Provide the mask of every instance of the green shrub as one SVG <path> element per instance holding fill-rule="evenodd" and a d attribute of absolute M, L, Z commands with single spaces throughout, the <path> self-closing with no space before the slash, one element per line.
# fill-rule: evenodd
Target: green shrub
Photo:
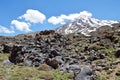
<path fill-rule="evenodd" d="M 55 70 L 53 74 L 54 75 L 54 79 L 52 80 L 68 80 L 68 75 L 65 73 L 59 71 L 61 70 Z"/>

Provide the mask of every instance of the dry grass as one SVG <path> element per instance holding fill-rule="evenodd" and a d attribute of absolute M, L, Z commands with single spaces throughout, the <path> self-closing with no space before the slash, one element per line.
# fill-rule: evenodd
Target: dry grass
<path fill-rule="evenodd" d="M 48 70 L 48 67 L 45 65 L 41 65 L 46 67 L 45 71 L 43 68 L 39 68 L 43 70 L 38 70 L 38 68 L 34 67 L 20 66 L 17 65 L 5 66 L 2 65 L 3 60 L 6 60 L 8 58 L 8 54 L 0 54 L 0 80 L 68 80 L 68 78 L 67 74 L 63 73 L 65 74 L 62 73 L 58 70 Z"/>
<path fill-rule="evenodd" d="M 41 64 L 38 68 L 38 70 L 45 71 L 50 71 L 50 67 L 46 64 Z"/>

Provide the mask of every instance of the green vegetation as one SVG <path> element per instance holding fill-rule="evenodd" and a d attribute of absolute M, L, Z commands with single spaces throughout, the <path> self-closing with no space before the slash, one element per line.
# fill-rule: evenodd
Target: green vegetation
<path fill-rule="evenodd" d="M 98 78 L 98 80 L 108 80 L 104 77 L 103 77 L 99 72 L 97 76 Z"/>
<path fill-rule="evenodd" d="M 34 67 L 20 66 L 17 65 L 5 66 L 2 65 L 3 60 L 6 60 L 8 58 L 8 54 L 0 54 L 0 80 L 68 80 L 69 75 L 68 77 L 67 73 L 63 73 L 59 71 L 61 70 L 45 70 L 47 71 L 39 70 L 39 69 Z"/>
<path fill-rule="evenodd" d="M 53 72 L 54 78 L 53 80 L 68 80 L 68 75 L 64 73 L 62 73 L 58 70 L 55 70 L 54 74 Z"/>

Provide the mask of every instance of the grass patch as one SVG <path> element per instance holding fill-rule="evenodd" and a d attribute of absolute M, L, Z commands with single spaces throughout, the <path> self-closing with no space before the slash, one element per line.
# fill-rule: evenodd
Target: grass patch
<path fill-rule="evenodd" d="M 15 65 L 7 66 L 3 66 L 2 63 L 4 60 L 8 59 L 9 54 L 0 54 L 0 80 L 44 80 L 42 79 L 47 80 L 68 80 L 68 76 L 67 73 L 63 73 L 59 71 L 61 70 L 47 70 L 45 71 L 37 69 L 39 68 L 33 67 L 21 66 Z"/>

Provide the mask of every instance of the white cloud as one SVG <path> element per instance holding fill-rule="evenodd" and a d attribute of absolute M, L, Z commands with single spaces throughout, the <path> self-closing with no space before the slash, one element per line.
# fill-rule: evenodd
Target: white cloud
<path fill-rule="evenodd" d="M 92 17 L 92 14 L 87 11 L 83 11 L 79 13 L 75 13 L 67 15 L 63 14 L 59 16 L 55 17 L 57 16 L 53 16 L 48 19 L 48 22 L 53 24 L 54 25 L 61 24 L 65 24 L 66 23 L 65 20 L 73 21 L 74 20 L 79 17 Z"/>
<path fill-rule="evenodd" d="M 22 31 L 28 32 L 31 31 L 29 27 L 30 27 L 30 23 L 22 22 L 21 22 L 17 20 L 13 20 L 12 22 L 11 20 L 11 25 L 14 25 L 17 30 Z"/>
<path fill-rule="evenodd" d="M 14 30 L 11 30 L 1 25 L 0 26 L 0 33 L 14 33 Z"/>
<path fill-rule="evenodd" d="M 60 24 L 65 24 L 64 19 L 60 18 L 62 17 L 57 17 L 53 16 L 49 18 L 48 21 L 50 23 L 55 24 L 53 25 Z"/>
<path fill-rule="evenodd" d="M 41 25 L 44 21 L 45 19 L 46 21 L 46 16 L 44 14 L 37 10 L 29 9 L 28 9 L 25 14 L 19 17 L 19 19 L 25 19 L 26 21 L 30 21 L 32 23 L 41 23 Z"/>

